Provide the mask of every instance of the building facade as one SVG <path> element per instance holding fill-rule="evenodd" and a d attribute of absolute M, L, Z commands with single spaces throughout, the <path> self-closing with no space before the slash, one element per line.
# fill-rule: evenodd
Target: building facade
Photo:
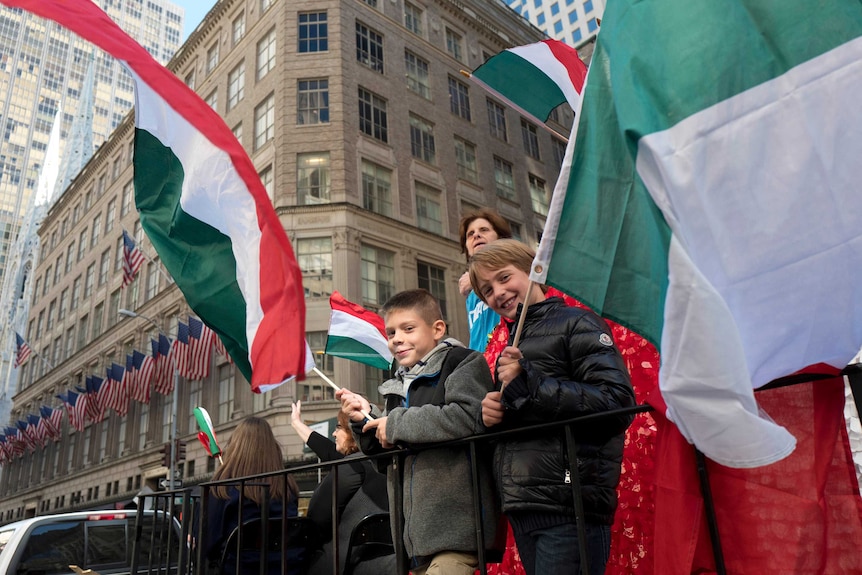
<path fill-rule="evenodd" d="M 503 0 L 507 5 L 551 37 L 564 42 L 576 48 L 591 41 L 598 32 L 600 20 L 606 4 L 605 0 Z"/>
<path fill-rule="evenodd" d="M 309 344 L 314 351 L 323 351 L 330 317 L 329 296 L 336 289 L 348 299 L 374 309 L 399 290 L 424 286 L 441 300 L 451 335 L 468 340 L 465 306 L 456 285 L 466 265 L 457 240 L 460 216 L 479 207 L 493 207 L 510 221 L 516 237 L 534 245 L 540 235 L 566 143 L 481 90 L 461 74 L 503 48 L 538 41 L 542 33 L 500 3 L 486 0 L 312 0 L 298 4 L 280 0 L 220 0 L 168 66 L 220 114 L 250 154 L 289 238 L 303 273 Z M 34 273 L 36 281 L 27 333 L 33 349 L 51 360 L 52 370 L 34 357 L 24 366 L 14 400 L 13 421 L 59 401 L 53 398 L 136 349 L 143 350 L 157 330 L 148 320 L 121 316 L 119 309 L 134 310 L 173 336 L 190 311 L 181 294 L 168 278 L 140 227 L 132 190 L 133 123 L 128 116 L 50 210 L 39 231 L 44 253 Z M 43 512 L 120 504 L 146 486 L 155 489 L 166 473 L 159 450 L 170 437 L 173 406 L 169 397 L 153 392 L 149 405 L 133 401 L 125 418 L 113 414 L 78 433 L 65 422 L 62 439 L 4 465 L 0 501 L 0 521 Z M 189 442 L 182 476 L 187 483 L 205 480 L 215 467 L 197 441 L 192 408 L 206 406 L 222 442 L 240 418 L 253 413 L 268 418 L 291 461 L 302 458 L 302 445 L 289 426 L 291 401 L 302 399 L 304 419 L 317 422 L 333 416 L 337 407 L 329 387 L 316 377 L 284 385 L 266 394 L 255 395 L 232 364 L 216 355 L 209 377 L 198 381 L 179 380 L 177 436 Z M 338 384 L 379 399 L 376 388 L 386 373 L 344 360 L 315 353 L 318 368 Z M 149 258 L 132 286 L 122 289 L 122 228 L 137 236 Z M 557 111 L 557 132 L 567 134 L 573 115 L 565 106 Z"/>

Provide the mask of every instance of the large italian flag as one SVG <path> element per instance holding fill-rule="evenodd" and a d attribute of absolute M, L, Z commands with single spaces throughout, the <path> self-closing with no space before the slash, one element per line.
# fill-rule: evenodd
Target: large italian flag
<path fill-rule="evenodd" d="M 97 5 L 88 0 L 0 0 L 3 4 L 24 9 L 59 23 L 118 59 L 134 77 L 136 89 L 135 188 L 142 226 L 191 307 L 221 338 L 235 362 L 256 392 L 269 390 L 294 376 L 305 377 L 305 316 L 301 274 L 289 243 L 251 160 L 218 114 L 115 24 Z"/>
<path fill-rule="evenodd" d="M 608 3 L 590 68 L 576 130 L 563 170 L 569 184 L 557 187 L 532 277 L 573 294 L 602 314 L 642 334 L 661 348 L 660 386 L 670 417 L 685 437 L 713 460 L 731 467 L 754 467 L 777 461 L 793 451 L 796 439 L 759 412 L 752 389 L 818 362 L 842 368 L 862 346 L 862 211 L 859 207 L 859 183 L 862 179 L 862 4 L 855 0 L 821 2 L 744 0 L 713 2 L 704 0 L 620 1 Z"/>

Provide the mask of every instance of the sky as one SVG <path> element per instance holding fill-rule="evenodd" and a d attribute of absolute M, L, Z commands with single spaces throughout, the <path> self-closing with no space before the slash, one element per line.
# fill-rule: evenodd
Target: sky
<path fill-rule="evenodd" d="M 185 9 L 185 15 L 183 37 L 183 42 L 187 39 L 190 34 L 194 30 L 204 17 L 215 4 L 217 0 L 171 0 Z"/>

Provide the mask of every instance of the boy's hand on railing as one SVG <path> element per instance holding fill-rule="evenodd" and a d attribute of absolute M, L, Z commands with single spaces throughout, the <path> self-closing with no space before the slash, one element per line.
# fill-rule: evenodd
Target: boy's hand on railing
<path fill-rule="evenodd" d="M 482 411 L 482 419 L 485 427 L 491 427 L 502 422 L 504 414 L 504 408 L 501 401 L 502 393 L 499 391 L 494 391 L 486 394 L 481 403 Z"/>
<path fill-rule="evenodd" d="M 387 441 L 386 430 L 387 417 L 382 417 L 377 419 L 371 420 L 363 427 L 363 432 L 367 432 L 375 430 L 375 435 L 382 447 L 389 449 L 395 446 Z"/>
<path fill-rule="evenodd" d="M 367 418 L 364 413 L 370 413 L 371 409 L 370 403 L 363 397 L 350 391 L 346 388 L 342 388 L 335 393 L 335 397 L 341 401 L 342 406 L 342 410 L 348 417 L 352 421 L 359 422 Z"/>
<path fill-rule="evenodd" d="M 505 387 L 523 371 L 519 361 L 524 356 L 517 347 L 508 346 L 502 351 L 497 363 L 497 379 L 501 386 Z"/>

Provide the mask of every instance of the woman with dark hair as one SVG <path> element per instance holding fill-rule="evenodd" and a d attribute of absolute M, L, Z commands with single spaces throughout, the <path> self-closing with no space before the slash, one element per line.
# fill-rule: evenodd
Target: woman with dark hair
<path fill-rule="evenodd" d="M 227 540 L 239 523 L 241 509 L 242 523 L 259 518 L 268 493 L 269 500 L 268 517 L 275 519 L 281 518 L 285 505 L 288 518 L 297 516 L 298 488 L 292 476 L 273 475 L 251 481 L 240 492 L 239 483 L 219 485 L 210 488 L 208 507 L 205 553 L 211 564 L 220 560 Z M 234 430 L 224 451 L 223 463 L 214 474 L 213 481 L 217 481 L 263 474 L 284 469 L 284 460 L 281 447 L 266 420 L 252 416 L 245 419 Z M 256 552 L 242 557 L 243 572 L 260 572 L 260 555 Z M 281 552 L 271 552 L 268 556 L 268 574 L 281 573 Z M 229 556 L 222 566 L 221 574 L 235 574 L 236 555 Z M 298 572 L 298 557 L 293 557 L 297 552 L 288 551 L 288 558 L 297 561 L 290 565 L 289 573 Z"/>
<path fill-rule="evenodd" d="M 493 209 L 483 208 L 466 215 L 460 220 L 459 231 L 461 250 L 465 255 L 468 264 L 473 254 L 494 240 L 512 237 L 511 230 L 508 222 Z M 470 333 L 469 348 L 484 353 L 491 334 L 500 321 L 500 316 L 492 310 L 472 291 L 469 275 L 466 271 L 459 280 L 459 290 L 462 296 L 466 297 L 467 314 Z"/>
<path fill-rule="evenodd" d="M 385 475 L 376 471 L 368 460 L 357 460 L 337 467 L 336 503 L 339 520 L 338 529 L 339 568 L 343 571 L 347 557 L 350 534 L 357 523 L 367 515 L 389 512 Z M 312 494 L 306 517 L 316 526 L 318 549 L 312 552 L 307 575 L 328 574 L 332 572 L 333 559 L 332 550 L 332 506 L 333 472 L 329 472 Z M 322 461 L 333 461 L 339 459 L 355 459 L 359 453 L 359 448 L 354 439 L 347 416 L 339 409 L 337 426 L 333 433 L 334 443 L 308 427 L 301 419 L 301 405 L 298 400 L 292 407 L 291 424 L 301 438 L 317 455 Z M 354 570 L 355 574 L 390 573 L 395 571 L 394 554 L 381 557 L 364 557 Z"/>

